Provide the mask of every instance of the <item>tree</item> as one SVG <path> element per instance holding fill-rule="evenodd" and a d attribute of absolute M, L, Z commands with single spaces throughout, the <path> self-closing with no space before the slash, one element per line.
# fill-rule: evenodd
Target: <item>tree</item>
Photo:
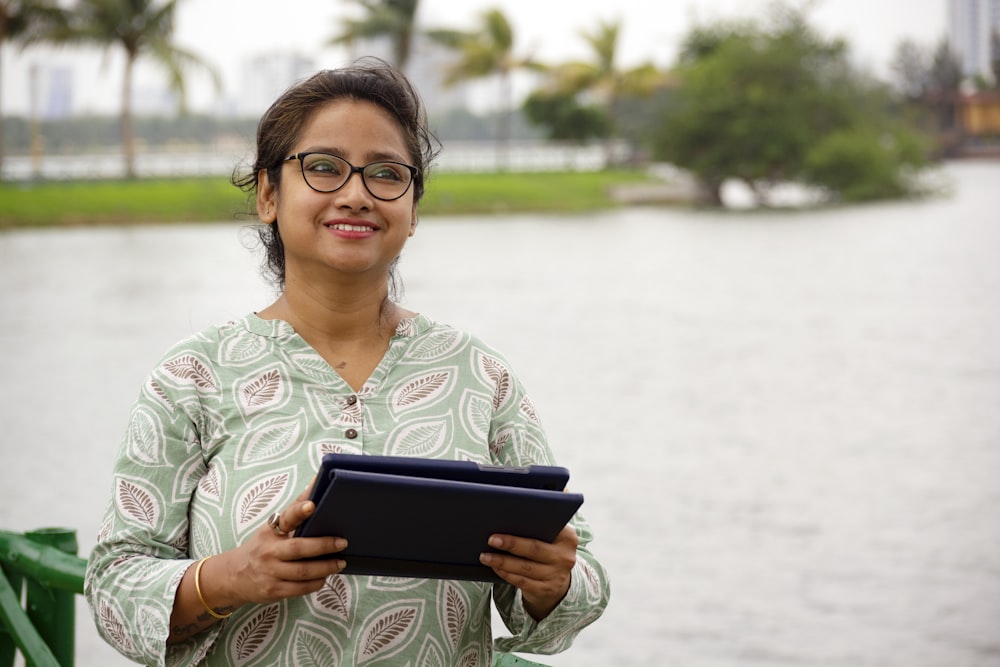
<path fill-rule="evenodd" d="M 166 70 L 171 88 L 178 94 L 181 109 L 185 108 L 185 91 L 184 70 L 195 65 L 210 73 L 217 87 L 221 87 L 219 73 L 194 53 L 177 47 L 172 42 L 175 11 L 179 0 L 169 0 L 162 4 L 154 0 L 77 0 L 72 16 L 68 40 L 94 44 L 109 48 L 117 44 L 123 48 L 126 59 L 123 79 L 120 116 L 121 138 L 124 154 L 126 178 L 136 177 L 132 103 L 132 90 L 134 66 L 139 57 L 149 55 Z"/>
<path fill-rule="evenodd" d="M 581 143 L 591 138 L 606 138 L 609 133 L 607 116 L 603 109 L 593 106 L 585 106 L 580 104 L 574 95 L 556 91 L 547 91 L 539 90 L 529 95 L 523 106 L 524 113 L 531 123 L 546 128 L 548 139 L 558 141 L 572 141 Z"/>
<path fill-rule="evenodd" d="M 53 40 L 65 22 L 65 14 L 53 2 L 42 0 L 0 0 L 0 50 L 8 42 L 18 43 L 23 47 L 46 40 Z M 0 98 L 0 177 L 3 172 L 3 159 L 5 152 L 3 144 L 3 104 Z M 2 82 L 2 62 L 0 62 L 0 85 Z"/>
<path fill-rule="evenodd" d="M 511 25 L 500 9 L 489 9 L 480 14 L 480 28 L 470 32 L 440 29 L 427 31 L 428 36 L 433 40 L 458 52 L 458 59 L 446 69 L 444 81 L 445 85 L 454 85 L 464 81 L 493 76 L 499 77 L 501 93 L 501 110 L 497 140 L 498 161 L 501 167 L 505 166 L 507 146 L 509 142 L 512 104 L 512 73 L 521 69 L 540 71 L 544 67 L 529 56 L 519 56 L 514 53 L 514 34 Z"/>
<path fill-rule="evenodd" d="M 931 57 L 914 41 L 908 39 L 899 43 L 890 64 L 894 77 L 895 86 L 908 100 L 919 100 L 925 95 L 930 87 L 930 65 Z"/>
<path fill-rule="evenodd" d="M 618 135 L 618 103 L 623 95 L 648 96 L 662 80 L 662 76 L 654 66 L 649 64 L 626 70 L 619 69 L 616 58 L 622 22 L 600 22 L 593 32 L 582 31 L 581 35 L 591 48 L 594 57 L 592 61 L 567 63 L 550 69 L 550 97 L 557 99 L 561 96 L 590 97 L 605 111 L 605 130 L 602 135 L 605 139 L 606 163 L 610 166 L 614 164 L 613 141 Z"/>
<path fill-rule="evenodd" d="M 351 46 L 358 40 L 388 37 L 392 44 L 393 64 L 400 69 L 405 69 L 410 56 L 415 29 L 415 18 L 418 6 L 418 0 L 352 0 L 353 4 L 360 6 L 366 12 L 361 18 L 346 20 L 342 32 L 330 40 L 330 44 L 343 44 Z"/>
<path fill-rule="evenodd" d="M 919 141 L 888 114 L 888 95 L 884 87 L 852 70 L 846 42 L 822 38 L 807 23 L 802 12 L 775 8 L 770 28 L 751 23 L 696 28 L 684 43 L 677 72 L 680 83 L 663 118 L 655 147 L 660 157 L 692 172 L 701 184 L 708 203 L 721 205 L 721 185 L 729 178 L 739 179 L 751 188 L 760 204 L 767 205 L 772 186 L 796 181 L 826 188 L 831 196 L 854 197 L 894 196 L 908 187 L 905 179 L 908 168 L 919 166 L 923 158 L 919 151 L 899 148 L 919 145 Z M 851 179 L 866 179 L 866 170 L 844 168 L 878 154 L 892 178 L 873 188 L 856 188 Z M 843 147 L 866 141 L 868 153 Z M 823 149 L 831 156 L 822 161 L 813 152 Z M 834 167 L 840 181 L 827 180 Z M 838 138 L 837 150 L 824 142 Z"/>

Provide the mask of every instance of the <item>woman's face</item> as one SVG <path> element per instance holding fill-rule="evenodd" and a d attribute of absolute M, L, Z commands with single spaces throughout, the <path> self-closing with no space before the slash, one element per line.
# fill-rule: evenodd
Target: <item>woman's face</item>
<path fill-rule="evenodd" d="M 403 196 L 392 201 L 379 200 L 368 191 L 359 173 L 353 173 L 341 188 L 333 192 L 318 192 L 306 184 L 299 159 L 283 163 L 280 187 L 273 186 L 263 171 L 257 199 L 258 214 L 265 223 L 279 224 L 285 253 L 286 289 L 299 284 L 321 284 L 332 278 L 356 278 L 385 286 L 390 268 L 415 228 L 415 207 L 412 184 Z M 412 164 L 401 126 L 387 111 L 370 102 L 345 99 L 331 102 L 317 109 L 307 122 L 289 153 L 319 151 L 337 156 L 358 167 L 378 161 L 391 161 Z"/>

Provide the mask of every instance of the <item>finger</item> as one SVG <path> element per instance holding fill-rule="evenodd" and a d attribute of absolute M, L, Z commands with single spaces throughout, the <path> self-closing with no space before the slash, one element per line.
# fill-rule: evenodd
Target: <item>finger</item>
<path fill-rule="evenodd" d="M 289 541 L 282 547 L 281 558 L 287 561 L 306 561 L 310 559 L 329 560 L 334 559 L 336 555 L 347 548 L 348 544 L 346 539 L 339 537 L 309 537 L 307 538 L 299 538 Z"/>
<path fill-rule="evenodd" d="M 316 480 L 316 476 L 313 476 L 309 483 L 296 499 L 298 501 L 303 501 L 309 499 Z"/>
<path fill-rule="evenodd" d="M 322 579 L 342 571 L 346 566 L 346 560 L 337 557 L 337 553 L 346 547 L 346 541 L 341 538 L 304 538 L 296 540 L 292 540 L 287 543 L 290 558 L 276 564 L 273 571 L 275 577 L 285 581 L 301 582 Z"/>

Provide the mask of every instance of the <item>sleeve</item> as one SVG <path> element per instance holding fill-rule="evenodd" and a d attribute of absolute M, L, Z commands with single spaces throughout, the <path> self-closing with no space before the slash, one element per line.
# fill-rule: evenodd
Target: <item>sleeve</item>
<path fill-rule="evenodd" d="M 84 591 L 100 635 L 127 658 L 148 665 L 196 665 L 204 658 L 225 623 L 218 623 L 185 643 L 167 646 L 166 642 L 176 591 L 187 568 L 193 564 L 188 545 L 188 512 L 191 499 L 207 468 L 200 437 L 204 420 L 199 415 L 206 383 L 170 384 L 166 367 L 184 356 L 173 355 L 173 362 L 166 362 L 150 375 L 134 403 L 113 471 L 112 495 L 87 567 Z"/>
<path fill-rule="evenodd" d="M 551 654 L 567 650 L 579 632 L 603 615 L 610 597 L 610 585 L 607 572 L 588 547 L 594 538 L 591 527 L 579 511 L 570 522 L 579 538 L 576 562 L 567 594 L 557 607 L 541 622 L 536 622 L 523 608 L 521 592 L 514 586 L 504 583 L 494 585 L 493 596 L 498 612 L 512 636 L 495 639 L 495 647 L 497 651 Z M 522 385 L 510 372 L 506 362 L 498 356 L 493 360 L 494 412 L 490 430 L 490 448 L 499 462 L 506 465 L 554 464 L 554 459 L 543 428 L 535 410 Z"/>

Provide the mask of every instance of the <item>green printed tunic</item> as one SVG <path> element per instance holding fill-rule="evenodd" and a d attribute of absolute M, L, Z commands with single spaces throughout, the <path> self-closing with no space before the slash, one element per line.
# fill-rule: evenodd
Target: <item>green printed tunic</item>
<path fill-rule="evenodd" d="M 86 594 L 101 635 L 125 656 L 149 665 L 491 665 L 492 655 L 490 594 L 512 636 L 495 640 L 497 650 L 548 653 L 566 649 L 578 632 L 602 614 L 610 592 L 604 569 L 585 547 L 592 539 L 590 528 L 579 515 L 572 520 L 581 542 L 570 590 L 561 604 L 539 624 L 523 611 L 519 591 L 507 584 L 362 576 L 332 576 L 319 592 L 266 605 L 247 605 L 188 642 L 166 647 L 174 594 L 186 569 L 197 559 L 237 547 L 262 526 L 272 512 L 285 508 L 308 485 L 324 454 L 331 452 L 429 457 L 511 465 L 553 464 L 552 456 L 534 408 L 503 357 L 476 338 L 418 315 L 401 321 L 381 363 L 357 393 L 285 322 L 249 317 L 204 331 L 174 346 L 147 379 L 134 406 L 114 471 L 112 497 L 87 568 Z"/>

